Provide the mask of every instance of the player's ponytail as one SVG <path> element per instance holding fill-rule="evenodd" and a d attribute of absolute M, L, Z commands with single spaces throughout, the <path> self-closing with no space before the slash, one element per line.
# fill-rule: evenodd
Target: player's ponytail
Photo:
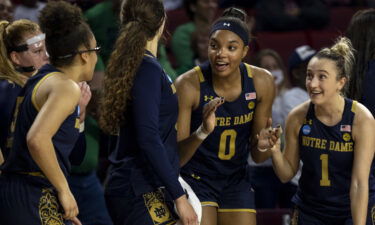
<path fill-rule="evenodd" d="M 131 98 L 130 92 L 132 88 L 135 75 L 144 55 L 147 41 L 153 39 L 157 34 L 165 19 L 165 14 L 162 2 L 158 0 L 128 0 L 124 2 L 121 11 L 121 27 L 119 36 L 115 44 L 114 50 L 111 55 L 107 68 L 104 80 L 104 90 L 103 97 L 101 101 L 100 125 L 105 132 L 113 134 L 117 133 L 119 126 L 125 122 L 125 114 L 128 102 Z"/>

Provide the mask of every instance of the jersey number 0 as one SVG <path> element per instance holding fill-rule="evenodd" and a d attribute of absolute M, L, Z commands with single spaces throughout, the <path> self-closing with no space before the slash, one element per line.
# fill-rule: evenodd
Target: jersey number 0
<path fill-rule="evenodd" d="M 237 134 L 237 133 L 234 129 L 230 129 L 222 132 L 220 139 L 219 151 L 218 156 L 221 160 L 230 160 L 235 154 L 235 142 Z M 229 146 L 228 144 L 229 141 Z"/>

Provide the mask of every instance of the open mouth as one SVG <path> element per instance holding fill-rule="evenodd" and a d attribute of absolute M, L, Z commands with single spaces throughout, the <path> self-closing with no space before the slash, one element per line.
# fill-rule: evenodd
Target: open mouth
<path fill-rule="evenodd" d="M 221 62 L 216 62 L 215 65 L 216 70 L 220 71 L 224 71 L 225 70 L 229 67 L 229 63 Z"/>

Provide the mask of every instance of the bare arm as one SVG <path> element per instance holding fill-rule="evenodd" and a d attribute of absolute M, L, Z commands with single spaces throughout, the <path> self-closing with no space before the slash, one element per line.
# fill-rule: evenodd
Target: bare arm
<path fill-rule="evenodd" d="M 369 175 L 372 161 L 374 156 L 375 142 L 375 122 L 370 112 L 361 104 L 357 104 L 357 108 L 353 125 L 353 139 L 355 143 L 354 158 L 350 191 L 351 207 L 352 218 L 355 225 L 366 225 L 366 219 L 368 203 L 369 183 Z"/>
<path fill-rule="evenodd" d="M 52 142 L 52 138 L 59 128 L 62 123 L 74 110 L 79 100 L 80 92 L 78 85 L 69 80 L 53 79 L 56 77 L 50 77 L 41 85 L 36 93 L 36 100 L 39 104 L 41 108 L 27 135 L 27 142 L 30 153 L 32 157 L 43 173 L 56 189 L 58 193 L 60 202 L 63 206 L 65 212 L 64 219 L 72 219 L 79 213 L 74 198 L 71 193 L 66 179 L 59 165 L 56 155 L 54 147 Z M 44 103 L 39 99 L 45 99 Z"/>
<path fill-rule="evenodd" d="M 3 155 L 1 149 L 0 150 L 0 165 L 3 164 L 4 160 Z M 0 172 L 1 174 L 1 170 Z"/>
<path fill-rule="evenodd" d="M 299 106 L 288 115 L 286 123 L 285 138 L 286 138 L 284 150 L 282 153 L 280 150 L 280 145 L 276 145 L 275 147 L 271 149 L 272 155 L 273 167 L 276 174 L 281 181 L 285 183 L 289 181 L 294 177 L 297 172 L 299 168 L 299 159 L 300 161 L 299 150 L 298 137 L 300 128 L 302 125 L 306 112 L 308 106 L 308 102 L 307 102 Z"/>
<path fill-rule="evenodd" d="M 257 99 L 258 101 L 256 106 L 254 119 L 252 127 L 251 138 L 251 144 L 250 142 L 252 148 L 251 155 L 255 163 L 259 163 L 264 161 L 272 155 L 269 151 L 263 152 L 258 151 L 257 148 L 258 142 L 256 137 L 262 129 L 268 128 L 268 121 L 272 114 L 272 106 L 275 95 L 275 87 L 272 75 L 267 71 L 256 67 L 252 67 L 254 83 L 257 95 Z"/>
<path fill-rule="evenodd" d="M 197 132 L 190 134 L 190 130 L 191 116 L 193 110 L 198 107 L 200 94 L 199 86 L 199 82 L 194 70 L 191 70 L 186 73 L 178 78 L 175 83 L 178 97 L 179 111 L 178 119 L 177 124 L 177 136 L 178 142 L 180 163 L 181 167 L 187 163 L 193 156 L 198 148 L 204 140 L 198 137 Z M 202 117 L 203 124 L 200 127 L 201 131 L 206 135 L 210 134 L 213 130 L 215 126 L 216 119 L 215 114 L 216 109 L 224 102 L 221 98 L 216 98 L 204 106 Z"/>

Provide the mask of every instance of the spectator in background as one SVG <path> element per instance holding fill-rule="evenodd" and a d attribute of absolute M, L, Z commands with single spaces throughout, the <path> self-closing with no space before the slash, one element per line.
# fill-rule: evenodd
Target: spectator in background
<path fill-rule="evenodd" d="M 275 174 L 272 167 L 272 160 L 270 159 L 258 164 L 254 163 L 251 157 L 249 157 L 249 162 L 252 171 L 251 176 L 252 185 L 256 194 L 255 195 L 255 204 L 257 209 L 272 208 L 292 208 L 291 198 L 295 193 L 297 188 L 296 185 L 290 182 L 286 184 L 282 184 Z M 285 118 L 282 113 L 284 105 L 283 104 L 285 92 L 290 88 L 289 80 L 286 68 L 279 54 L 275 51 L 271 49 L 262 49 L 256 56 L 255 61 L 255 65 L 268 70 L 273 75 L 276 88 L 276 95 L 272 107 L 272 126 L 275 127 L 275 126 L 285 124 Z"/>
<path fill-rule="evenodd" d="M 256 12 L 257 30 L 278 31 L 297 30 L 310 28 L 317 29 L 324 27 L 329 21 L 329 11 L 327 6 L 323 0 L 259 0 L 256 6 Z"/>
<path fill-rule="evenodd" d="M 176 58 L 177 66 L 176 70 L 177 74 L 181 74 L 194 67 L 194 53 L 193 49 L 191 45 L 192 33 L 199 27 L 205 27 L 213 22 L 218 7 L 217 0 L 185 0 L 184 3 L 186 11 L 191 21 L 182 25 L 178 26 L 173 34 L 172 39 L 172 49 L 173 53 Z"/>
<path fill-rule="evenodd" d="M 13 8 L 12 4 L 10 0 L 0 0 L 0 20 L 4 20 L 9 21 L 9 22 L 13 20 Z"/>
<path fill-rule="evenodd" d="M 20 0 L 21 4 L 17 5 L 14 10 L 14 20 L 23 19 L 27 19 L 32 21 L 38 23 L 38 17 L 41 10 L 45 7 L 45 3 L 37 0 Z"/>
<path fill-rule="evenodd" d="M 283 112 L 280 112 L 282 119 L 283 117 L 285 122 L 287 116 L 292 109 L 303 102 L 309 99 L 309 97 L 306 91 L 305 81 L 307 68 L 307 65 L 310 59 L 315 55 L 316 51 L 306 44 L 295 49 L 291 55 L 288 60 L 289 79 L 291 88 L 285 91 L 281 108 Z M 281 123 L 282 127 L 285 127 L 285 123 Z"/>
<path fill-rule="evenodd" d="M 191 46 L 194 53 L 193 64 L 194 65 L 198 65 L 208 60 L 208 52 L 207 52 L 209 40 L 209 35 L 210 27 L 207 23 L 207 26 L 202 26 L 198 28 L 192 33 L 191 40 Z"/>

